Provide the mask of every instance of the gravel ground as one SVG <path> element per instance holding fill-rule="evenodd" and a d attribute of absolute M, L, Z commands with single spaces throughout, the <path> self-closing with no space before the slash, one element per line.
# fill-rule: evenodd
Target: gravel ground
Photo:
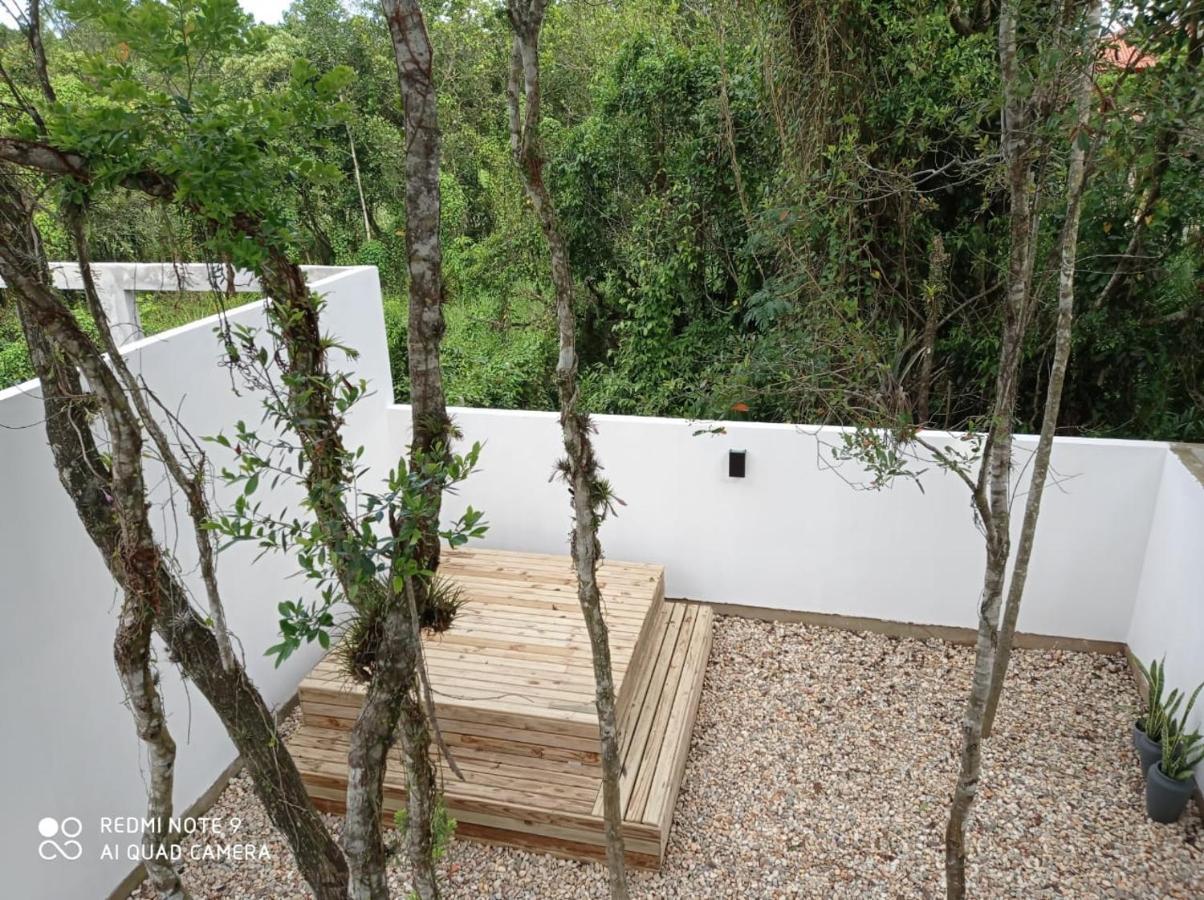
<path fill-rule="evenodd" d="M 943 832 L 958 752 L 958 727 L 972 660 L 971 650 L 942 643 L 720 617 L 665 865 L 660 873 L 633 873 L 633 893 L 638 897 L 932 897 L 943 893 Z M 1017 651 L 1014 657 L 995 736 L 986 747 L 983 782 L 970 831 L 970 893 L 983 897 L 1204 897 L 1204 827 L 1194 810 L 1173 827 L 1153 824 L 1145 818 L 1143 785 L 1128 734 L 1136 710 L 1134 685 L 1121 657 L 1045 651 Z M 445 862 L 446 896 L 469 898 L 581 898 L 606 896 L 602 867 L 456 841 Z M 289 898 L 309 895 L 242 775 L 229 785 L 210 815 L 242 817 L 244 839 L 269 846 L 271 862 L 191 863 L 185 876 L 196 898 Z M 403 854 L 393 861 L 395 897 L 408 888 Z"/>

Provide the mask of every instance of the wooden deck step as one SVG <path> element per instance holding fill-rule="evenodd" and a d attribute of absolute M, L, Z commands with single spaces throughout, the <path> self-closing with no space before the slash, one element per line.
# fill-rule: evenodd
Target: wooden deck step
<path fill-rule="evenodd" d="M 593 707 L 593 683 L 586 643 L 584 661 L 529 649 L 499 654 L 485 644 L 477 651 L 430 652 L 432 684 L 443 688 L 435 703 L 441 728 L 465 780 L 441 765 L 447 806 L 458 823 L 457 836 L 575 858 L 603 859 L 605 854 L 597 722 Z M 624 837 L 631 866 L 658 867 L 666 847 L 711 643 L 712 613 L 705 605 L 663 603 L 663 576 L 659 568 L 609 563 L 610 577 L 603 584 L 604 595 L 618 612 L 611 651 L 627 655 L 616 667 L 616 681 L 622 670 L 620 720 L 626 770 L 622 786 L 625 814 Z M 318 807 L 335 813 L 344 811 L 349 729 L 358 711 L 361 695 L 327 662 L 305 680 L 302 691 L 303 725 L 288 743 Z M 575 593 L 551 604 L 538 600 L 538 592 L 566 577 L 567 560 L 555 557 L 475 551 L 471 554 L 450 554 L 441 571 L 458 579 L 465 573 L 478 574 L 501 595 L 513 589 L 517 603 L 495 603 L 516 609 L 519 631 L 527 613 L 544 626 L 543 613 L 576 610 Z M 384 813 L 389 820 L 405 800 L 404 772 L 396 762 L 386 778 Z M 482 639 L 505 615 L 468 616 L 456 623 Z M 466 609 L 492 597 L 493 590 L 471 589 Z M 605 590 L 621 583 L 633 594 L 625 600 Z M 523 639 L 509 643 L 538 648 L 538 641 Z M 502 690 L 517 692 L 517 697 L 502 699 Z M 556 616 L 560 622 L 574 622 L 572 616 Z M 636 601 L 641 585 L 645 600 Z"/>
<path fill-rule="evenodd" d="M 574 573 L 569 558 L 486 550 L 457 550 L 444 554 L 439 571 L 463 590 L 466 601 L 450 630 L 440 635 L 424 637 L 423 644 L 440 726 L 452 746 L 476 746 L 502 753 L 558 758 L 588 766 L 600 765 L 591 650 L 577 598 Z M 624 715 L 632 700 L 636 686 L 626 673 L 638 672 L 660 638 L 654 632 L 664 596 L 663 566 L 607 561 L 599 567 L 599 583 L 608 623 L 618 710 Z M 301 682 L 299 690 L 304 724 L 318 727 L 350 729 L 362 703 L 364 687 L 347 678 L 332 653 Z"/>

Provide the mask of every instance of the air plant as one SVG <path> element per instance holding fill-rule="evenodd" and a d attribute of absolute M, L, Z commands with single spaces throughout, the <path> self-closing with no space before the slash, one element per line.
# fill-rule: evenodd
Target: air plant
<path fill-rule="evenodd" d="M 466 599 L 463 589 L 452 580 L 436 575 L 433 579 L 423 608 L 419 614 L 421 628 L 429 633 L 441 633 L 449 629 Z"/>
<path fill-rule="evenodd" d="M 341 640 L 333 651 L 341 669 L 358 682 L 367 683 L 370 679 L 383 633 L 379 606 L 368 606 L 354 615 L 346 625 Z M 466 598 L 461 587 L 452 580 L 437 575 L 432 579 L 425 603 L 419 613 L 419 627 L 425 632 L 435 634 L 449 630 Z"/>

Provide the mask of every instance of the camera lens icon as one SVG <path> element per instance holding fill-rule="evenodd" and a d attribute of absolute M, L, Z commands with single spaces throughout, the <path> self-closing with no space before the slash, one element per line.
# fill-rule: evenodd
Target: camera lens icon
<path fill-rule="evenodd" d="M 82 854 L 82 844 L 76 839 L 82 832 L 82 821 L 75 817 L 67 817 L 61 820 L 51 817 L 43 817 L 37 824 L 39 834 L 44 838 L 38 846 L 39 856 L 44 860 L 52 860 L 60 858 L 70 861 L 79 859 Z M 59 841 L 54 839 L 61 836 L 64 840 Z"/>

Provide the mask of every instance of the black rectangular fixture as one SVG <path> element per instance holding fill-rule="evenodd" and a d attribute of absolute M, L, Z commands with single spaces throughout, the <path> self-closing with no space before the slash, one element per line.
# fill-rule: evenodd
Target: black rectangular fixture
<path fill-rule="evenodd" d="M 730 478 L 744 478 L 746 471 L 746 451 L 742 450 L 729 450 L 728 472 Z"/>

